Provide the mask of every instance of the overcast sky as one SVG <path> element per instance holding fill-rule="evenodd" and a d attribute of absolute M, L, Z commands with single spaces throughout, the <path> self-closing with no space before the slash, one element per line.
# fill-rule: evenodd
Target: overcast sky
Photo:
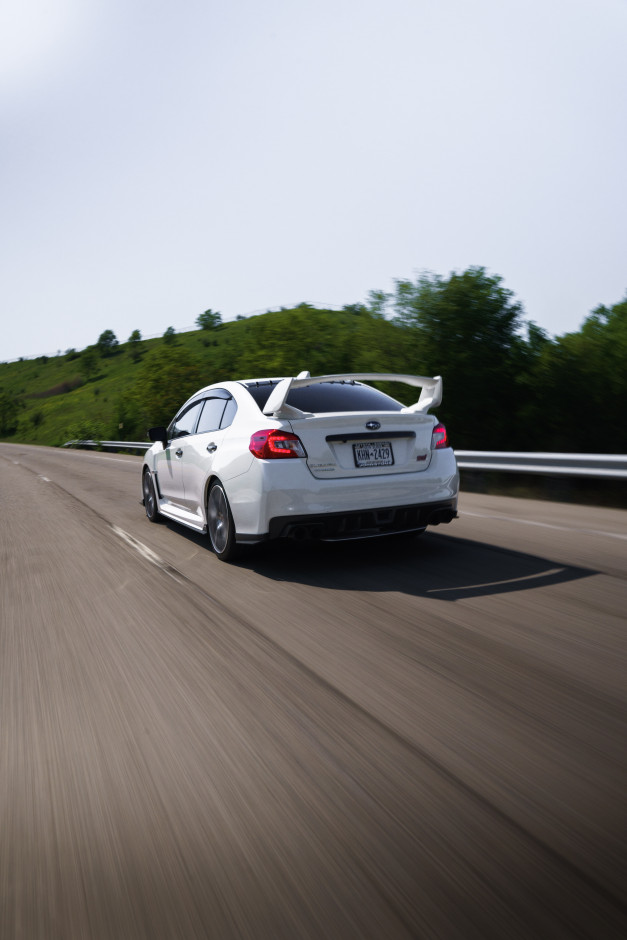
<path fill-rule="evenodd" d="M 501 277 L 525 308 L 525 316 L 555 335 L 578 329 L 592 307 L 620 302 L 627 292 L 627 0 L 191 0 L 4 0 L 0 9 L 0 281 L 1 303 L 0 360 L 84 347 L 109 328 L 124 342 L 135 328 L 147 336 L 192 326 L 198 314 L 211 306 L 226 318 L 305 301 L 338 306 L 365 300 L 370 289 L 392 290 L 394 281 L 427 270 L 444 275 L 478 264 Z"/>

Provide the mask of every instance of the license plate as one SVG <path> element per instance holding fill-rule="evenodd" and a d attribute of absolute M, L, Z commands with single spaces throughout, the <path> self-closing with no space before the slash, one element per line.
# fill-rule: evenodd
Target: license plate
<path fill-rule="evenodd" d="M 391 466 L 394 462 L 391 443 L 387 441 L 379 441 L 375 442 L 365 442 L 353 444 L 355 466 L 359 468 Z"/>

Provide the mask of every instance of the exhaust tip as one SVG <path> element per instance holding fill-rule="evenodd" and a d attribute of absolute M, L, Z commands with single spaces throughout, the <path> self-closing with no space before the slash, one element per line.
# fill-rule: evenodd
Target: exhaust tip
<path fill-rule="evenodd" d="M 428 521 L 428 525 L 432 525 L 445 524 L 450 522 L 458 516 L 457 511 L 449 508 L 436 510 L 430 514 Z"/>

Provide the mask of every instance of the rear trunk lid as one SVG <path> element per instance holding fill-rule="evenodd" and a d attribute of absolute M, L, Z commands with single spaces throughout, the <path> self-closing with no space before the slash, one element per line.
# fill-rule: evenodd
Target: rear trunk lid
<path fill-rule="evenodd" d="M 436 421 L 434 415 L 386 411 L 374 413 L 329 413 L 292 418 L 289 423 L 302 442 L 307 453 L 307 466 L 316 479 L 328 478 L 375 477 L 383 475 L 425 471 L 431 460 L 431 434 Z"/>

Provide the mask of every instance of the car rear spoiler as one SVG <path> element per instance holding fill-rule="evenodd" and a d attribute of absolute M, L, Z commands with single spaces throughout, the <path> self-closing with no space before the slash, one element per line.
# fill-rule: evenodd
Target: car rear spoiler
<path fill-rule="evenodd" d="M 393 381 L 421 388 L 421 393 L 416 403 L 403 409 L 409 413 L 427 413 L 430 408 L 438 406 L 442 399 L 442 380 L 441 376 L 431 377 L 397 374 L 371 373 L 338 374 L 311 377 L 308 372 L 301 372 L 297 377 L 282 379 L 273 389 L 263 409 L 263 414 L 280 418 L 293 418 L 306 417 L 307 413 L 287 404 L 287 398 L 291 390 L 331 381 L 387 382 Z"/>

